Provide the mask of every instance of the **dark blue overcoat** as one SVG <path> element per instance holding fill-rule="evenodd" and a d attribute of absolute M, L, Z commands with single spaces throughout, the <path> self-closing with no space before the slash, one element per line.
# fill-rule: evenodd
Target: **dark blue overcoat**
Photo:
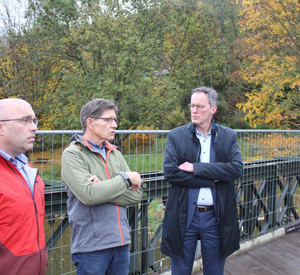
<path fill-rule="evenodd" d="M 187 222 L 194 213 L 189 213 L 195 209 L 195 201 L 191 201 L 189 194 L 189 189 L 193 188 L 210 187 L 214 189 L 214 194 L 216 198 L 214 202 L 220 224 L 222 239 L 223 255 L 227 257 L 239 248 L 240 235 L 239 231 L 234 180 L 241 176 L 243 169 L 243 164 L 241 154 L 237 142 L 237 135 L 235 131 L 229 128 L 216 124 L 212 120 L 212 126 L 211 130 L 212 138 L 212 146 L 214 153 L 214 162 L 208 163 L 199 163 L 199 159 L 201 148 L 200 143 L 195 133 L 195 127 L 192 123 L 175 128 L 169 133 L 167 144 L 165 149 L 164 170 L 165 180 L 171 184 L 171 188 L 168 197 L 163 224 L 163 230 L 161 246 L 161 252 L 177 260 L 181 257 L 184 237 Z M 194 164 L 194 174 L 179 170 L 178 166 L 186 161 Z"/>

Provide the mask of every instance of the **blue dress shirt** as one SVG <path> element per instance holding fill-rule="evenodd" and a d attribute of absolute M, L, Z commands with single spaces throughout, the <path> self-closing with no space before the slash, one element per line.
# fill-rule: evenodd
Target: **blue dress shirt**
<path fill-rule="evenodd" d="M 28 161 L 28 159 L 24 154 L 20 154 L 18 155 L 14 158 L 5 152 L 1 150 L 0 151 L 0 155 L 2 156 L 14 165 L 22 175 L 26 181 L 32 193 L 33 193 L 34 186 L 36 177 L 38 172 L 38 169 L 34 168 L 32 168 L 26 165 Z"/>
<path fill-rule="evenodd" d="M 210 161 L 210 157 L 211 139 L 211 131 L 204 136 L 204 135 L 199 133 L 197 129 L 196 130 L 196 135 L 200 142 L 201 146 L 200 162 L 207 163 L 211 162 Z M 211 190 L 212 189 L 208 187 L 206 188 L 200 188 L 199 194 L 198 196 L 197 205 L 206 206 L 210 206 L 214 204 L 213 202 L 213 198 Z"/>

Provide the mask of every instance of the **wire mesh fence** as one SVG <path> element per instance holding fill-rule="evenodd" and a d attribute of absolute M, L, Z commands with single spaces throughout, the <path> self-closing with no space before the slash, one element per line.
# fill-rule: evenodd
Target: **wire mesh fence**
<path fill-rule="evenodd" d="M 298 219 L 300 212 L 300 192 L 299 188 L 300 166 L 300 131 L 245 130 L 237 130 L 239 146 L 243 157 L 244 165 L 244 173 L 236 182 L 236 189 L 241 237 L 243 241 Z M 169 269 L 170 259 L 161 253 L 159 248 L 165 204 L 170 186 L 164 181 L 162 164 L 164 157 L 164 150 L 167 140 L 168 131 L 142 130 L 120 131 L 116 133 L 114 143 L 123 154 L 132 171 L 137 171 L 142 174 L 144 181 L 143 186 L 144 194 L 142 202 L 138 205 L 128 208 L 128 216 L 131 229 L 131 253 L 130 274 L 147 274 L 162 273 Z M 34 148 L 28 155 L 30 162 L 34 167 L 38 167 L 46 185 L 45 195 L 46 207 L 45 227 L 47 246 L 49 250 L 49 263 L 46 274 L 77 274 L 72 262 L 70 252 L 70 242 L 71 230 L 68 224 L 66 205 L 67 196 L 60 175 L 62 151 L 66 148 L 72 135 L 82 131 L 38 131 Z"/>

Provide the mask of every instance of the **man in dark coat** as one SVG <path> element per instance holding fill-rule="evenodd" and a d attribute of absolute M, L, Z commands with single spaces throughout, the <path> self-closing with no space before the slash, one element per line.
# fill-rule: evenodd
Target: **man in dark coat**
<path fill-rule="evenodd" d="M 234 180 L 241 176 L 243 169 L 242 157 L 238 147 L 236 132 L 229 128 L 214 123 L 213 116 L 217 110 L 217 94 L 215 90 L 205 87 L 201 87 L 193 90 L 190 107 L 191 111 L 191 123 L 174 129 L 169 133 L 168 140 L 165 150 L 164 169 L 165 178 L 171 185 L 165 212 L 161 250 L 165 254 L 171 257 L 171 267 L 173 275 L 179 274 L 184 275 L 191 274 L 193 265 L 197 241 L 201 239 L 201 246 L 203 269 L 205 275 L 211 274 L 216 275 L 223 274 L 226 257 L 239 249 L 240 236 L 238 222 Z"/>

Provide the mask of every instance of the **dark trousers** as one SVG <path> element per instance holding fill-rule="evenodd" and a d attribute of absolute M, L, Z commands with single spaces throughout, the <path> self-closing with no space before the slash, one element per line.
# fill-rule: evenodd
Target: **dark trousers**
<path fill-rule="evenodd" d="M 220 229 L 214 209 L 206 212 L 201 212 L 195 211 L 193 218 L 185 233 L 184 241 L 183 256 L 180 260 L 171 259 L 171 263 L 172 275 L 188 275 L 192 273 L 193 264 L 195 256 L 195 252 L 198 238 L 201 240 L 201 249 L 203 269 L 203 275 L 223 275 L 224 271 L 225 261 L 222 252 Z"/>

